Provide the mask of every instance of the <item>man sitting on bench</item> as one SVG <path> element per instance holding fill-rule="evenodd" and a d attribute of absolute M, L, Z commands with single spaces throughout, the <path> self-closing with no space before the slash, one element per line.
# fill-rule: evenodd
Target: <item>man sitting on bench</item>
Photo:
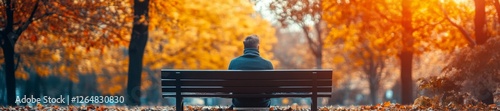
<path fill-rule="evenodd" d="M 247 37 L 246 37 L 244 41 L 243 40 L 244 48 L 244 54 L 232 60 L 229 65 L 229 70 L 273 70 L 273 66 L 271 62 L 260 57 L 259 52 L 259 38 L 255 35 L 251 35 Z M 270 107 L 270 98 L 233 98 L 232 101 L 233 105 L 229 108 L 231 109 L 234 107 Z"/>

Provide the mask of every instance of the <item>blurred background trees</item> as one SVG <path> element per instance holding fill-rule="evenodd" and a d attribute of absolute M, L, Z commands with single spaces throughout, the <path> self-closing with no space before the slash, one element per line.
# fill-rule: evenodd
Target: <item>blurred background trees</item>
<path fill-rule="evenodd" d="M 100 1 L 20 0 L 2 0 L 0 8 L 0 25 L 2 49 L 0 83 L 0 105 L 12 105 L 13 95 L 97 95 L 127 95 L 127 87 L 140 92 L 134 104 L 149 105 L 169 104 L 169 99 L 161 99 L 159 74 L 161 69 L 167 68 L 180 69 L 227 69 L 229 61 L 243 53 L 242 41 L 247 35 L 256 34 L 261 38 L 260 55 L 272 61 L 276 69 L 334 69 L 334 96 L 329 100 L 323 98 L 322 105 L 345 105 L 374 104 L 387 101 L 409 104 L 419 95 L 427 95 L 427 91 L 419 91 L 414 86 L 419 78 L 433 76 L 422 83 L 438 83 L 444 76 L 458 87 L 443 92 L 454 90 L 470 94 L 476 99 L 489 103 L 495 102 L 494 95 L 498 96 L 498 86 L 495 79 L 497 73 L 495 49 L 500 28 L 499 0 L 380 0 L 376 1 L 366 0 L 225 0 L 218 1 L 194 0 L 189 1 L 167 0 L 139 0 L 134 2 L 149 2 L 147 16 L 134 15 L 136 4 L 131 0 L 127 2 L 111 0 Z M 132 26 L 139 24 L 147 27 L 147 34 L 142 37 L 146 39 L 144 51 L 133 52 L 130 48 L 135 41 L 131 35 L 134 31 Z M 294 103 L 305 106 L 307 100 L 282 98 L 273 100 L 273 104 L 290 105 Z M 230 104 L 230 101 L 194 99 L 190 102 L 207 105 Z M 142 60 L 135 59 L 134 54 L 143 56 Z M 136 68 L 132 78 L 131 68 Z M 492 95 L 485 98 L 480 95 Z"/>

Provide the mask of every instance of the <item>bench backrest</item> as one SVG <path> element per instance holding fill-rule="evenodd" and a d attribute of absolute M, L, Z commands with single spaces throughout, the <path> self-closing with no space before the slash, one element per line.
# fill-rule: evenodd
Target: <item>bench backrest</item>
<path fill-rule="evenodd" d="M 236 93 L 267 93 L 290 92 L 300 92 L 309 93 L 314 91 L 317 92 L 332 92 L 332 70 L 178 70 L 162 69 L 161 79 L 162 85 L 162 92 L 175 92 L 179 90 L 183 92 L 206 93 L 221 92 L 227 93 L 231 92 Z"/>

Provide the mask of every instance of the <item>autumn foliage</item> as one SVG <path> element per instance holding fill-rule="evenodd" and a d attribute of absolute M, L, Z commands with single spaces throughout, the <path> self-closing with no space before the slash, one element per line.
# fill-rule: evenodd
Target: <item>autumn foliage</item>
<path fill-rule="evenodd" d="M 7 53 L 0 57 L 1 70 L 7 76 L 1 76 L 0 88 L 14 84 L 14 89 L 20 87 L 30 90 L 30 83 L 38 78 L 48 79 L 55 76 L 71 86 L 86 87 L 81 90 L 96 90 L 91 94 L 110 95 L 126 95 L 129 59 L 130 55 L 128 46 L 130 43 L 134 18 L 139 18 L 137 23 L 147 24 L 148 41 L 143 54 L 140 90 L 146 92 L 141 95 L 148 101 L 160 101 L 161 82 L 159 78 L 160 69 L 227 69 L 229 61 L 243 53 L 242 39 L 251 34 L 258 35 L 261 41 L 259 50 L 262 57 L 270 60 L 276 69 L 289 69 L 318 68 L 333 69 L 334 87 L 335 97 L 331 98 L 329 104 L 372 104 L 372 106 L 363 106 L 350 108 L 364 110 L 405 109 L 445 108 L 452 104 L 472 104 L 460 108 L 468 108 L 484 104 L 469 101 L 482 100 L 499 92 L 499 57 L 500 3 L 496 0 L 269 0 L 149 0 L 148 16 L 133 16 L 133 1 L 105 0 L 1 0 L 0 5 L 0 37 L 1 53 Z M 393 98 L 384 98 L 384 92 L 390 89 L 401 96 L 403 87 L 414 104 L 411 108 L 404 105 L 383 101 L 401 101 Z M 424 91 L 416 93 L 411 85 L 417 81 L 417 77 L 428 77 L 419 79 L 418 87 Z M 484 3 L 484 18 L 481 10 L 477 10 L 476 3 Z M 325 110 L 344 110 L 341 108 L 325 107 Z M 479 39 L 490 39 L 484 44 L 477 43 Z M 16 77 L 5 81 L 9 72 Z M 403 72 L 409 80 L 399 80 Z M 363 99 L 359 99 L 354 93 L 361 95 Z M 28 94 L 29 90 L 18 92 Z M 419 95 L 430 97 L 419 97 L 413 101 Z M 77 89 L 70 86 L 69 90 Z M 0 96 L 4 93 L 0 89 Z"/>
<path fill-rule="evenodd" d="M 480 102 L 488 98 L 493 98 L 494 94 L 498 89 L 500 78 L 499 72 L 494 68 L 499 66 L 497 51 L 490 52 L 500 46 L 497 37 L 490 39 L 485 45 L 472 48 L 466 48 L 457 53 L 450 63 L 444 69 L 444 75 L 438 77 L 434 76 L 420 80 L 420 88 L 424 90 L 430 91 L 433 97 L 440 98 L 438 99 L 444 106 L 451 103 L 458 104 L 468 104 Z"/>
<path fill-rule="evenodd" d="M 262 18 L 253 9 L 253 4 L 247 1 L 207 1 L 203 0 L 187 1 L 179 1 L 160 0 L 152 2 L 151 11 L 150 30 L 152 34 L 150 42 L 145 53 L 146 57 L 144 61 L 145 65 L 151 66 L 152 70 L 157 70 L 161 68 L 190 69 L 227 69 L 229 61 L 243 53 L 243 47 L 242 40 L 247 36 L 251 34 L 255 34 L 259 36 L 261 40 L 260 50 L 261 54 L 264 58 L 269 58 L 276 65 L 278 65 L 278 61 L 273 60 L 273 55 L 270 51 L 273 49 L 273 44 L 277 42 L 274 35 L 275 31 L 271 24 Z"/>

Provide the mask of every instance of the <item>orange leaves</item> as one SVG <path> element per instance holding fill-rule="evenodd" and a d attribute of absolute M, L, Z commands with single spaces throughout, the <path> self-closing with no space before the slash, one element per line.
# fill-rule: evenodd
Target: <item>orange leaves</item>
<path fill-rule="evenodd" d="M 58 72 L 56 73 L 61 73 L 61 74 L 66 72 L 66 66 L 62 65 L 64 66 L 60 66 L 58 69 Z"/>
<path fill-rule="evenodd" d="M 272 46 L 276 41 L 274 34 L 274 30 L 269 23 L 262 18 L 249 16 L 254 13 L 251 3 L 247 1 L 212 1 L 198 0 L 187 2 L 183 1 L 167 0 L 152 1 L 154 5 L 150 8 L 150 40 L 147 47 L 144 60 L 144 64 L 153 70 L 159 70 L 156 68 L 171 68 L 194 69 L 226 69 L 228 64 L 231 59 L 242 54 L 243 48 L 242 41 L 245 36 L 252 34 L 260 35 L 261 40 L 261 55 L 266 58 L 270 59 L 274 56 L 271 53 Z"/>
<path fill-rule="evenodd" d="M 50 70 L 48 66 L 37 66 L 39 67 L 35 67 L 35 70 L 38 74 L 39 75 L 42 77 L 46 77 L 49 76 L 51 70 Z"/>
<path fill-rule="evenodd" d="M 75 71 L 72 72 L 70 72 L 67 78 L 71 81 L 71 82 L 76 83 L 80 82 L 79 76 L 78 75 L 80 74 L 74 73 Z"/>
<path fill-rule="evenodd" d="M 127 79 L 126 73 L 122 75 L 118 75 L 111 77 L 113 78 L 105 77 L 99 77 L 98 76 L 97 81 L 99 84 L 99 88 L 97 89 L 101 90 L 99 91 L 106 95 L 108 94 L 110 95 L 114 95 L 121 94 L 124 90 Z"/>
<path fill-rule="evenodd" d="M 163 65 L 165 65 L 160 62 L 156 62 L 158 63 L 153 63 L 153 65 L 150 65 L 150 68 L 153 69 L 159 69 L 163 68 Z"/>
<path fill-rule="evenodd" d="M 33 35 L 31 35 L 29 39 L 31 42 L 34 42 L 38 40 L 37 36 Z"/>
<path fill-rule="evenodd" d="M 387 101 L 383 103 L 382 106 L 383 107 L 387 107 L 391 106 L 391 102 L 389 101 Z"/>
<path fill-rule="evenodd" d="M 142 72 L 141 75 L 141 85 L 140 89 L 144 91 L 145 90 L 146 90 L 151 87 L 152 83 L 152 80 L 150 78 L 148 73 L 146 72 Z"/>
<path fill-rule="evenodd" d="M 333 61 L 334 64 L 336 64 L 345 62 L 344 58 L 341 56 L 336 55 L 338 56 L 334 56 Z"/>
<path fill-rule="evenodd" d="M 19 69 L 15 72 L 15 76 L 16 78 L 20 78 L 24 80 L 30 79 L 29 78 L 29 74 L 23 69 L 25 68 L 21 68 Z"/>
<path fill-rule="evenodd" d="M 89 36 L 89 31 L 88 30 L 84 30 L 83 33 L 84 36 Z"/>
<path fill-rule="evenodd" d="M 143 15 L 141 15 L 137 23 L 135 24 L 148 24 L 148 21 L 147 21 L 145 16 Z"/>
<path fill-rule="evenodd" d="M 424 108 L 433 106 L 437 106 L 439 104 L 435 103 L 437 101 L 433 101 L 431 98 L 423 96 L 421 96 L 419 97 L 416 99 L 415 99 L 413 103 L 414 103 L 413 106 L 416 107 L 424 107 Z"/>
<path fill-rule="evenodd" d="M 56 62 L 61 61 L 61 57 L 60 52 L 59 50 L 56 50 L 55 53 L 53 53 L 51 57 L 52 61 Z"/>

